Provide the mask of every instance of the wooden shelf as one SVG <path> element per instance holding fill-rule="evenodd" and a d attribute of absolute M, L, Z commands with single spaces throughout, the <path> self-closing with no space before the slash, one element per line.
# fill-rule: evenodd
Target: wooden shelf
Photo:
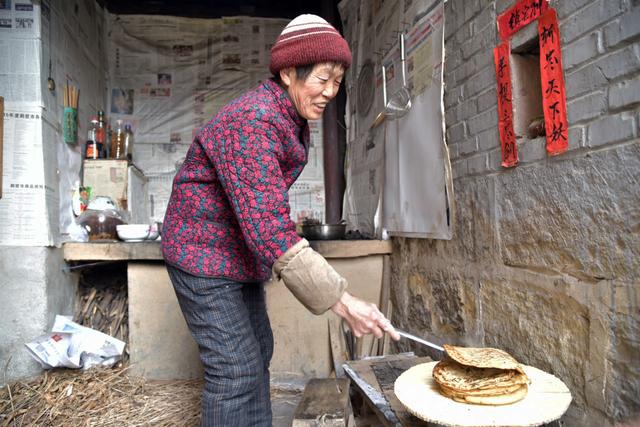
<path fill-rule="evenodd" d="M 161 252 L 160 242 L 141 242 L 137 243 L 117 242 L 89 242 L 85 243 L 73 242 L 68 242 L 63 244 L 64 259 L 67 261 L 102 261 L 135 260 L 153 260 L 162 261 L 163 259 Z"/>
<path fill-rule="evenodd" d="M 392 246 L 391 241 L 377 240 L 345 240 L 323 241 L 310 241 L 311 246 L 326 258 L 352 258 L 373 255 L 381 255 L 390 254 L 392 250 Z"/>
<path fill-rule="evenodd" d="M 68 242 L 63 245 L 64 257 L 65 261 L 107 261 L 130 260 L 163 260 L 159 241 L 149 242 L 130 243 L 124 242 L 89 242 L 85 243 L 73 242 Z M 392 245 L 390 241 L 374 240 L 337 240 L 335 241 L 311 241 L 311 246 L 326 258 L 353 258 L 374 255 L 383 255 L 391 253 Z"/>

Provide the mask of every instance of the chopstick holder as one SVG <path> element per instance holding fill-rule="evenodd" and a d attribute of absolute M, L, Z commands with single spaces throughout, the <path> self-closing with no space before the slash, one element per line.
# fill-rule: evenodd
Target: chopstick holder
<path fill-rule="evenodd" d="M 73 86 L 65 85 L 64 92 L 63 127 L 63 138 L 66 144 L 75 145 L 77 144 L 78 123 L 77 118 L 77 107 L 79 91 Z"/>

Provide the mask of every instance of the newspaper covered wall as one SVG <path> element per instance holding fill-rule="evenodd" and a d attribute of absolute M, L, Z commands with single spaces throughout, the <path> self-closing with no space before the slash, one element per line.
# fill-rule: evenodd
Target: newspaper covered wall
<path fill-rule="evenodd" d="M 26 1 L 18 4 L 11 2 L 0 3 L 0 85 L 0 93 L 4 97 L 3 136 L 4 151 L 3 160 L 2 198 L 0 198 L 0 245 L 15 246 L 46 246 L 54 243 L 57 216 L 55 180 L 51 179 L 51 173 L 55 166 L 45 165 L 45 158 L 51 158 L 51 147 L 43 143 L 43 113 L 40 83 L 40 58 L 41 42 L 40 5 Z"/>
<path fill-rule="evenodd" d="M 406 86 L 412 96 L 412 105 L 407 114 L 388 124 L 385 133 L 385 151 L 390 154 L 385 160 L 385 174 L 383 206 L 383 227 L 392 235 L 427 238 L 452 239 L 451 225 L 453 212 L 450 201 L 453 196 L 453 185 L 450 174 L 446 173 L 449 160 L 444 140 L 443 90 L 444 29 L 444 2 L 432 1 L 430 6 L 414 18 L 413 22 L 407 32 L 405 47 L 406 61 Z M 400 53 L 393 50 L 383 60 L 387 70 L 396 70 L 395 74 L 386 80 L 396 85 L 388 85 L 390 103 L 402 84 L 399 71 Z"/>
<path fill-rule="evenodd" d="M 131 123 L 135 136 L 134 161 L 149 179 L 150 206 L 152 219 L 162 221 L 170 194 L 172 181 L 197 131 L 213 117 L 221 107 L 234 98 L 270 76 L 268 69 L 271 46 L 289 19 L 263 18 L 240 16 L 217 19 L 197 19 L 166 16 L 124 15 L 108 15 L 108 32 L 109 96 L 107 112 L 111 121 L 121 119 L 126 123 Z M 302 176 L 290 191 L 291 215 L 294 220 L 307 216 L 324 217 L 324 189 L 322 169 L 322 133 L 318 123 L 312 123 L 312 146 L 309 157 L 309 163 Z"/>
<path fill-rule="evenodd" d="M 444 184 L 434 192 L 427 191 L 431 182 L 441 182 L 445 170 L 439 167 L 431 168 L 399 163 L 405 158 L 398 151 L 401 146 L 410 145 L 416 147 L 413 153 L 425 153 L 424 145 L 435 145 L 439 151 L 443 139 L 442 130 L 443 111 L 437 97 L 441 97 L 442 77 L 436 73 L 434 78 L 433 70 L 441 71 L 442 50 L 431 49 L 434 38 L 423 37 L 410 46 L 417 52 L 410 59 L 408 74 L 412 101 L 421 97 L 428 84 L 436 96 L 429 99 L 433 106 L 423 118 L 431 127 L 421 129 L 422 135 L 431 135 L 421 140 L 409 137 L 400 143 L 389 145 L 389 134 L 397 135 L 398 121 L 379 120 L 384 110 L 382 65 L 386 64 L 386 77 L 390 84 L 389 93 L 394 93 L 400 75 L 399 58 L 399 33 L 409 35 L 416 31 L 417 26 L 436 25 L 439 31 L 430 31 L 441 38 L 443 21 L 424 20 L 424 16 L 433 12 L 434 7 L 442 8 L 443 0 L 341 0 L 339 7 L 345 36 L 353 52 L 354 61 L 347 75 L 347 143 L 346 174 L 347 184 L 344 201 L 344 214 L 349 230 L 357 230 L 367 236 L 379 238 L 386 234 L 390 222 L 383 217 L 394 215 L 393 232 L 426 236 L 420 216 L 441 216 L 447 209 L 441 202 L 444 194 Z M 405 180 L 401 189 L 399 178 L 389 185 L 389 175 L 397 175 L 400 169 L 405 177 L 420 176 L 419 180 L 407 185 Z M 448 226 L 438 223 L 439 230 L 434 230 L 430 237 L 447 237 Z M 403 203 L 413 200 L 422 200 L 416 210 L 402 211 Z M 412 134 L 407 130 L 414 130 L 420 119 L 404 123 L 404 135 Z M 418 211 L 425 206 L 435 206 L 434 210 Z M 409 223 L 400 220 L 405 216 L 410 217 Z M 438 165 L 442 165 L 442 156 L 437 156 Z M 389 209 L 383 211 L 384 200 Z"/>
<path fill-rule="evenodd" d="M 0 200 L 0 245 L 23 246 L 43 246 L 58 245 L 67 238 L 68 230 L 74 223 L 71 201 L 73 191 L 79 182 L 82 153 L 89 117 L 104 103 L 103 94 L 106 87 L 103 40 L 104 16 L 96 2 L 53 2 L 46 0 L 35 2 L 25 0 L 20 2 L 0 1 L 0 56 L 0 91 L 5 98 L 4 133 L 3 196 Z M 78 144 L 66 144 L 62 137 L 63 89 L 65 84 L 78 88 L 80 92 L 78 110 Z M 55 87 L 48 84 L 49 79 L 55 83 Z"/>

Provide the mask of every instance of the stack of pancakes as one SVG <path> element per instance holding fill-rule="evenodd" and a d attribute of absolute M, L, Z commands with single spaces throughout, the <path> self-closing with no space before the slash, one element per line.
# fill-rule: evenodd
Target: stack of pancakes
<path fill-rule="evenodd" d="M 501 350 L 493 348 L 472 348 L 451 346 L 445 344 L 444 347 L 448 357 L 436 364 L 433 370 L 433 377 L 443 395 L 459 402 L 488 405 L 503 405 L 517 402 L 526 396 L 530 380 L 524 372 L 521 365 L 509 354 Z"/>

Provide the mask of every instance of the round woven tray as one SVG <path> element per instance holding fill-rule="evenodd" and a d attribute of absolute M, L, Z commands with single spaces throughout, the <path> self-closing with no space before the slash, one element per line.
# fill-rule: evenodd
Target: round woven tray
<path fill-rule="evenodd" d="M 437 361 L 414 366 L 400 375 L 394 383 L 394 391 L 399 400 L 410 413 L 423 420 L 449 426 L 535 426 L 550 422 L 559 418 L 565 413 L 572 399 L 570 391 L 560 379 L 536 368 L 524 365 L 524 370 L 531 381 L 527 395 L 524 399 L 512 404 L 500 406 L 491 406 L 468 404 L 457 402 L 440 394 L 438 387 L 432 376 L 432 371 Z"/>

